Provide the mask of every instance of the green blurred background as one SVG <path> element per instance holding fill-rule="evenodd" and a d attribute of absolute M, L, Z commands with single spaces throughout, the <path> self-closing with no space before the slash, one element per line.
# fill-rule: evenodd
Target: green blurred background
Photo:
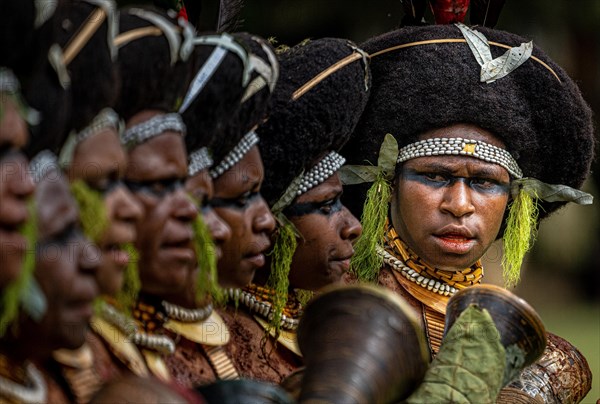
<path fill-rule="evenodd" d="M 547 329 L 567 339 L 581 350 L 588 360 L 594 376 L 593 386 L 584 403 L 595 403 L 600 397 L 600 214 L 598 199 L 593 207 L 570 206 L 558 212 L 542 224 L 536 245 L 527 258 L 522 273 L 522 281 L 515 291 L 533 305 L 543 318 Z M 585 98 L 596 112 L 600 111 L 600 0 L 507 0 L 496 28 L 510 31 L 531 39 L 567 70 L 578 83 Z M 293 45 L 304 39 L 331 36 L 349 38 L 359 43 L 370 37 L 398 27 L 403 16 L 401 0 L 246 0 L 240 16 L 244 22 L 238 28 L 269 38 L 274 37 L 279 44 Z M 199 30 L 214 30 L 218 12 L 218 1 L 184 0 L 190 14 L 200 11 Z M 500 266 L 501 246 L 494 245 L 485 258 L 486 282 L 501 284 Z M 600 176 L 597 161 L 594 166 L 595 175 L 584 185 L 587 191 L 600 198 Z M 426 19 L 431 22 L 431 13 L 427 12 Z"/>

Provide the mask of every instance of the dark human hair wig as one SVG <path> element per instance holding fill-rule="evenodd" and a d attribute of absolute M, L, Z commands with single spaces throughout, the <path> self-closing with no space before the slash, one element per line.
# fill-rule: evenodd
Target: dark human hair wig
<path fill-rule="evenodd" d="M 172 64 L 170 43 L 165 35 L 148 35 L 122 44 L 119 49 L 119 67 L 121 82 L 121 91 L 115 108 L 121 117 L 127 120 L 140 111 L 148 109 L 152 109 L 168 112 L 176 111 L 186 91 L 191 71 L 191 64 L 178 57 L 176 61 Z M 120 20 L 120 35 L 135 29 L 155 26 L 154 24 L 133 14 L 138 8 L 131 8 L 121 11 Z M 144 11 L 158 15 L 168 20 L 177 28 L 177 23 L 164 12 L 145 7 Z"/>
<path fill-rule="evenodd" d="M 31 158 L 41 151 L 47 149 L 58 154 L 66 139 L 68 133 L 67 128 L 69 124 L 71 115 L 71 91 L 62 87 L 56 72 L 48 61 L 44 61 L 43 67 L 34 75 L 24 89 L 24 96 L 29 106 L 40 113 L 40 122 L 29 126 L 30 134 L 29 143 L 25 149 L 25 153 Z"/>
<path fill-rule="evenodd" d="M 332 38 L 324 38 L 295 46 L 280 54 L 281 77 L 272 99 L 272 107 L 269 119 L 257 129 L 261 139 L 259 145 L 265 168 L 265 179 L 261 192 L 271 207 L 279 199 L 295 177 L 305 170 L 312 168 L 328 151 L 338 151 L 349 138 L 367 102 L 369 95 L 369 69 L 366 59 L 359 52 L 355 44 L 348 40 Z M 353 54 L 358 56 L 354 61 L 333 72 L 296 100 L 293 96 L 295 91 L 337 62 Z"/>
<path fill-rule="evenodd" d="M 26 53 L 31 51 L 35 37 L 34 28 L 34 24 L 36 13 L 35 5 L 33 0 L 22 0 L 18 1 L 10 0 L 0 0 L 0 66 L 4 66 L 10 68 L 16 72 L 29 71 L 32 67 Z"/>
<path fill-rule="evenodd" d="M 72 60 L 66 67 L 70 80 L 70 86 L 72 101 L 72 111 L 69 131 L 73 129 L 79 131 L 86 127 L 101 110 L 108 107 L 113 107 L 117 99 L 119 89 L 119 85 L 116 67 L 113 62 L 109 40 L 109 19 L 105 18 L 102 23 Z M 83 0 L 70 0 L 65 7 L 61 7 L 57 12 L 58 25 L 56 41 L 63 50 L 79 35 L 80 31 L 91 19 L 96 18 L 94 13 L 98 7 Z M 110 18 L 117 18 L 116 14 Z"/>
<path fill-rule="evenodd" d="M 473 124 L 489 131 L 504 143 L 521 168 L 525 177 L 533 177 L 550 184 L 564 184 L 578 189 L 589 174 L 594 152 L 594 141 L 591 111 L 573 80 L 536 45 L 533 49 L 533 56 L 507 75 L 491 83 L 480 82 L 480 67 L 458 28 L 452 24 L 435 26 L 409 27 L 391 32 L 369 40 L 361 46 L 371 55 L 371 68 L 373 75 L 373 87 L 368 105 L 351 139 L 342 151 L 349 164 L 376 164 L 380 146 L 386 133 L 391 133 L 402 147 L 417 140 L 419 135 L 429 130 L 461 123 Z M 511 33 L 482 27 L 476 27 L 489 41 L 515 48 L 528 40 Z M 346 186 L 344 202 L 356 215 L 360 216 L 368 185 Z M 565 203 L 540 201 L 540 218 L 545 217 Z M 506 48 L 492 44 L 491 51 L 494 59 L 506 52 Z M 404 46 L 385 52 L 384 50 L 401 45 L 411 44 L 435 39 L 439 42 Z"/>
<path fill-rule="evenodd" d="M 213 144 L 211 148 L 214 160 L 217 164 L 228 154 L 249 131 L 261 123 L 267 116 L 270 105 L 271 89 L 269 85 L 265 85 L 250 96 L 242 99 L 242 103 L 238 109 L 236 116 L 229 121 L 223 137 Z M 257 36 L 246 33 L 234 33 L 235 39 L 246 47 L 253 56 L 259 58 L 270 67 L 272 74 L 278 75 L 279 70 L 279 66 L 276 60 L 274 50 L 266 40 Z M 260 80 L 260 74 L 256 69 L 252 69 L 250 73 L 250 83 L 248 88 L 251 88 L 252 84 L 256 79 Z M 268 52 L 272 54 L 270 58 Z"/>
<path fill-rule="evenodd" d="M 245 87 L 242 82 L 246 63 L 235 52 L 227 51 L 227 54 L 190 105 L 182 114 L 185 123 L 187 127 L 186 145 L 189 153 L 203 147 L 208 147 L 223 138 L 225 129 L 229 125 L 232 118 L 236 116 Z M 216 45 L 200 44 L 195 46 L 192 62 L 194 66 L 192 70 L 196 74 L 200 71 L 217 47 Z M 221 34 L 204 33 L 203 35 L 213 35 L 217 36 Z"/>

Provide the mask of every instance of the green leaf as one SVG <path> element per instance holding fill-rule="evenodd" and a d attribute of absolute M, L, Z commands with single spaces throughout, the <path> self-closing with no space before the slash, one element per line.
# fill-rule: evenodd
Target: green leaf
<path fill-rule="evenodd" d="M 373 166 L 351 165 L 345 165 L 339 170 L 339 174 L 342 184 L 347 185 L 352 185 L 359 184 L 367 182 L 374 182 L 376 179 L 380 168 Z"/>
<path fill-rule="evenodd" d="M 548 184 L 534 178 L 525 178 L 521 179 L 515 180 L 511 183 L 511 192 L 513 195 L 522 189 L 525 192 L 533 197 L 549 202 L 573 202 L 582 205 L 589 205 L 593 203 L 593 196 L 589 194 L 562 184 Z"/>
<path fill-rule="evenodd" d="M 378 160 L 378 166 L 385 174 L 386 179 L 391 179 L 395 173 L 395 168 L 398 156 L 398 144 L 396 140 L 392 135 L 388 133 L 385 136 L 380 149 Z"/>

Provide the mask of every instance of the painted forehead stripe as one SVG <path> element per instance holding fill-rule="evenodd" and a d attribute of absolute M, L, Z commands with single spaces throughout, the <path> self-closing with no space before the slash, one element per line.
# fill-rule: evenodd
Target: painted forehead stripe
<path fill-rule="evenodd" d="M 511 175 L 517 179 L 523 178 L 523 174 L 516 161 L 508 151 L 485 142 L 478 140 L 459 138 L 432 138 L 412 143 L 399 150 L 397 163 L 403 162 L 420 157 L 446 155 L 469 156 L 488 162 L 498 164 L 507 170 Z"/>

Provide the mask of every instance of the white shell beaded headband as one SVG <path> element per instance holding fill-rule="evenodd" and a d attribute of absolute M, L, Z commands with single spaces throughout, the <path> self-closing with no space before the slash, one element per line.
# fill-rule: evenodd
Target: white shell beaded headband
<path fill-rule="evenodd" d="M 13 72 L 9 69 L 4 67 L 0 67 L 0 92 L 3 92 L 13 94 L 20 92 L 20 85 L 19 81 Z"/>
<path fill-rule="evenodd" d="M 482 141 L 469 139 L 457 138 L 432 138 L 409 144 L 401 149 L 398 154 L 397 163 L 401 163 L 414 158 L 430 156 L 446 155 L 469 156 L 488 162 L 497 164 L 503 167 L 516 179 L 521 179 L 523 174 L 516 161 L 509 152 L 505 150 Z"/>
<path fill-rule="evenodd" d="M 272 210 L 275 214 L 281 212 L 292 203 L 294 199 L 322 183 L 329 178 L 343 166 L 346 159 L 335 151 L 331 151 L 307 172 L 303 172 L 292 181 L 279 200 L 273 205 Z"/>
<path fill-rule="evenodd" d="M 36 184 L 40 182 L 47 174 L 55 170 L 60 171 L 57 158 L 55 154 L 48 150 L 44 150 L 39 153 L 31 160 L 29 164 L 29 168 L 30 174 L 33 180 Z"/>
<path fill-rule="evenodd" d="M 206 146 L 202 148 L 198 149 L 189 155 L 188 175 L 191 177 L 213 165 L 213 161 Z"/>
<path fill-rule="evenodd" d="M 60 152 L 58 160 L 61 167 L 65 168 L 71 165 L 75 150 L 78 144 L 87 139 L 107 129 L 112 128 L 119 132 L 120 121 L 117 113 L 112 108 L 105 108 L 96 115 L 89 125 L 79 132 L 72 132 L 68 137 Z"/>
<path fill-rule="evenodd" d="M 151 139 L 167 131 L 171 131 L 179 133 L 185 137 L 186 127 L 180 115 L 176 113 L 171 113 L 167 114 L 156 115 L 145 121 L 129 128 L 121 136 L 121 142 L 128 150 Z"/>
<path fill-rule="evenodd" d="M 210 175 L 214 180 L 230 169 L 241 160 L 249 151 L 249 150 L 259 142 L 259 138 L 255 131 L 251 129 L 238 143 L 220 162 L 217 166 L 210 170 Z"/>
<path fill-rule="evenodd" d="M 193 41 L 193 45 L 210 45 L 215 47 L 211 54 L 196 74 L 189 87 L 188 91 L 180 108 L 179 113 L 184 113 L 187 109 L 200 93 L 221 64 L 228 52 L 233 53 L 239 57 L 242 62 L 244 71 L 242 81 L 242 86 L 246 86 L 249 79 L 249 72 L 248 68 L 249 64 L 248 55 L 242 46 L 229 34 L 224 33 L 219 35 L 210 35 L 197 37 Z"/>

